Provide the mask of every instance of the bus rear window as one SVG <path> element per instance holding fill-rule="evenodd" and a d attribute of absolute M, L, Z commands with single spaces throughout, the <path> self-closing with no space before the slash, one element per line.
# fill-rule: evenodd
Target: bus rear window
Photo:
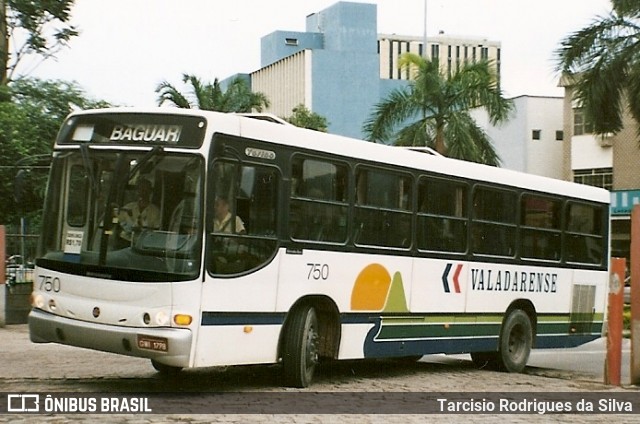
<path fill-rule="evenodd" d="M 594 205 L 575 202 L 569 202 L 566 209 L 566 250 L 567 261 L 575 263 L 598 264 L 602 263 L 605 250 L 604 244 L 605 240 L 604 234 L 605 232 L 603 221 L 603 209 Z"/>

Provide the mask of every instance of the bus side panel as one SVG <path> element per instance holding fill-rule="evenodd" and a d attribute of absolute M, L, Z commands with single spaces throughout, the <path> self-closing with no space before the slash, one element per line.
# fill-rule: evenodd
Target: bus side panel
<path fill-rule="evenodd" d="M 462 261 L 448 261 L 417 258 L 415 262 L 412 293 L 411 294 L 411 311 L 416 312 L 446 314 L 462 313 L 465 309 L 465 298 L 467 282 L 467 273 L 468 265 Z"/>
<path fill-rule="evenodd" d="M 278 281 L 278 273 L 280 254 L 277 254 L 273 261 L 261 269 L 243 276 L 234 275 L 227 278 L 212 277 L 208 274 L 202 286 L 202 312 L 200 318 L 200 327 L 195 352 L 195 366 L 208 366 L 259 363 L 271 363 L 276 361 L 279 330 L 284 320 L 284 314 L 276 312 L 275 303 Z"/>
<path fill-rule="evenodd" d="M 192 281 L 171 283 L 172 295 L 173 300 L 171 317 L 178 315 L 187 315 L 192 317 L 192 320 L 188 327 L 192 334 L 192 343 L 189 358 L 189 367 L 193 367 L 197 366 L 195 362 L 196 346 L 196 342 L 200 328 L 201 301 L 202 291 L 202 280 L 199 278 Z M 178 325 L 179 328 L 185 328 Z M 172 325 L 176 325 L 174 322 Z"/>
<path fill-rule="evenodd" d="M 519 266 L 502 264 L 482 263 L 470 263 L 466 265 L 467 281 L 466 289 L 467 303 L 466 313 L 505 313 L 510 304 L 517 299 L 526 299 L 530 300 L 538 314 L 549 313 L 567 313 L 570 307 L 571 293 L 573 282 L 573 271 L 569 269 L 532 266 Z"/>
<path fill-rule="evenodd" d="M 307 296 L 320 296 L 330 299 L 336 306 L 340 314 L 342 332 L 338 355 L 339 358 L 362 358 L 367 356 L 366 341 L 367 337 L 371 338 L 375 323 L 386 315 L 409 315 L 409 296 L 411 288 L 413 261 L 411 257 L 333 252 L 305 250 L 296 254 L 286 254 L 281 262 L 280 283 L 277 301 L 279 311 L 288 311 L 300 299 Z"/>

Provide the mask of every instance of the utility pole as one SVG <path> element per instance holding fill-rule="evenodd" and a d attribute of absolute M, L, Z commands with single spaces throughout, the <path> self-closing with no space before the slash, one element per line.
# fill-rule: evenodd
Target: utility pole
<path fill-rule="evenodd" d="M 424 23 L 423 44 L 423 55 L 426 60 L 428 56 L 427 47 L 427 0 L 424 0 Z M 4 0 L 0 0 L 0 2 L 2 1 Z"/>

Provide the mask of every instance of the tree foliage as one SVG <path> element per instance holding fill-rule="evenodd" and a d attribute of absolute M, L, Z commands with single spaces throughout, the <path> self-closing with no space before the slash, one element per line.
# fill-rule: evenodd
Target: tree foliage
<path fill-rule="evenodd" d="M 82 90 L 74 83 L 23 78 L 12 82 L 9 87 L 11 101 L 0 102 L 0 182 L 0 196 L 3 200 L 0 204 L 0 223 L 4 224 L 15 223 L 24 213 L 38 220 L 41 211 L 48 166 L 54 140 L 65 117 L 74 109 L 84 109 L 110 106 L 105 102 L 88 99 Z M 16 199 L 14 183 L 16 174 L 23 169 L 23 180 L 25 189 L 20 199 Z"/>
<path fill-rule="evenodd" d="M 190 92 L 186 94 L 172 84 L 166 81 L 160 82 L 155 91 L 159 94 L 158 103 L 159 107 L 167 102 L 179 108 L 193 108 L 205 110 L 224 112 L 249 113 L 254 110 L 260 112 L 270 105 L 266 95 L 259 92 L 255 93 L 251 91 L 246 79 L 239 77 L 234 78 L 225 90 L 217 78 L 212 83 L 204 82 L 196 76 L 188 74 L 183 74 L 182 82 L 190 86 Z"/>
<path fill-rule="evenodd" d="M 415 76 L 406 87 L 395 90 L 385 99 L 376 105 L 370 118 L 365 124 L 363 129 L 369 140 L 407 146 L 427 146 L 433 148 L 439 153 L 450 157 L 498 166 L 499 158 L 486 133 L 475 122 L 470 115 L 470 110 L 479 107 L 484 108 L 488 113 L 491 123 L 495 125 L 508 119 L 509 115 L 513 108 L 512 102 L 504 98 L 500 89 L 497 76 L 490 62 L 486 61 L 465 64 L 457 72 L 446 74 L 442 72 L 437 61 L 431 61 L 414 54 L 408 53 L 402 56 L 400 61 L 402 68 L 409 68 Z"/>
<path fill-rule="evenodd" d="M 557 69 L 570 77 L 575 88 L 575 99 L 583 108 L 586 120 L 592 124 L 595 133 L 600 134 L 620 131 L 623 126 L 622 118 L 627 106 L 636 122 L 640 122 L 640 2 L 628 0 L 611 0 L 613 8 L 609 14 L 596 18 L 589 26 L 572 33 L 562 40 L 560 46 L 556 52 Z"/>
<path fill-rule="evenodd" d="M 43 60 L 54 56 L 62 48 L 68 45 L 71 38 L 78 35 L 78 29 L 69 23 L 74 0 L 0 0 L 0 87 L 5 86 L 15 77 L 19 65 L 29 56 L 38 56 Z"/>
<path fill-rule="evenodd" d="M 285 118 L 285 120 L 293 125 L 322 132 L 327 132 L 329 123 L 326 118 L 314 112 L 310 111 L 307 107 L 301 104 L 293 108 L 291 117 Z"/>

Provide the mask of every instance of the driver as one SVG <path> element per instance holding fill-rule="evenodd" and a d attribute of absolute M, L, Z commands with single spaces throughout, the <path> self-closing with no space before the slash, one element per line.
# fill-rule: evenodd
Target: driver
<path fill-rule="evenodd" d="M 152 185 L 149 180 L 143 178 L 138 181 L 137 186 L 138 198 L 135 202 L 130 202 L 120 209 L 119 218 L 119 222 L 123 230 L 120 235 L 123 239 L 131 242 L 133 233 L 144 228 L 156 229 L 160 227 L 161 215 L 159 208 L 155 205 L 151 203 Z"/>

